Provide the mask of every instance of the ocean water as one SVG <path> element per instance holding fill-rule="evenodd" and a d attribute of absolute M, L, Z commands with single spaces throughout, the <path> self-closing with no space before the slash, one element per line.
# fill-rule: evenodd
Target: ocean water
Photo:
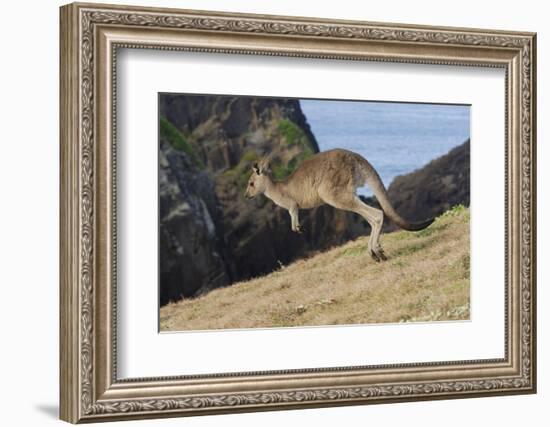
<path fill-rule="evenodd" d="M 375 167 L 387 188 L 396 176 L 411 172 L 422 167 L 431 160 L 447 153 L 454 147 L 460 145 L 470 137 L 470 106 L 461 105 L 352 101 L 314 100 L 300 100 L 301 107 L 322 151 L 334 148 L 344 148 L 361 154 Z M 373 194 L 368 187 L 362 187 L 357 193 L 369 196 Z"/>

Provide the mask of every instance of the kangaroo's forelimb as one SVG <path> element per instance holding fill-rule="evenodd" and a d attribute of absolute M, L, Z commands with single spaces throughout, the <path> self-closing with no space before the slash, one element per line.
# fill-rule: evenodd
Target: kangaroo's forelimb
<path fill-rule="evenodd" d="M 291 218 L 291 227 L 292 231 L 299 233 L 303 232 L 302 228 L 299 223 L 299 210 L 298 206 L 296 203 L 292 204 L 288 210 Z"/>

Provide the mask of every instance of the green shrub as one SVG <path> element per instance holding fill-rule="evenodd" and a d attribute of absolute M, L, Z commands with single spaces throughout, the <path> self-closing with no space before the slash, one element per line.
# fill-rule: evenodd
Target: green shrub
<path fill-rule="evenodd" d="M 292 146 L 298 144 L 302 146 L 305 152 L 307 152 L 311 155 L 313 152 L 309 139 L 302 129 L 296 124 L 290 120 L 286 119 L 279 120 L 278 127 L 279 133 L 283 136 L 287 145 Z"/>
<path fill-rule="evenodd" d="M 176 150 L 185 152 L 191 159 L 194 164 L 202 169 L 206 166 L 204 164 L 197 154 L 193 146 L 188 142 L 186 138 L 170 121 L 163 117 L 160 117 L 160 131 L 161 137 L 164 137 L 170 144 Z"/>

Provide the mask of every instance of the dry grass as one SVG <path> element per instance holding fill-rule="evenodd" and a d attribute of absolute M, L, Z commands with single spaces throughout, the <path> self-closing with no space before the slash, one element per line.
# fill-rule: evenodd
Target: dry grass
<path fill-rule="evenodd" d="M 469 210 L 458 206 L 438 218 L 429 228 L 419 232 L 398 232 L 382 235 L 382 242 L 389 260 L 378 264 L 369 257 L 367 249 L 368 237 L 362 237 L 346 244 L 283 267 L 269 275 L 215 290 L 204 296 L 168 304 L 160 309 L 160 330 L 166 331 L 326 325 L 451 320 L 469 319 L 470 272 L 469 233 Z"/>

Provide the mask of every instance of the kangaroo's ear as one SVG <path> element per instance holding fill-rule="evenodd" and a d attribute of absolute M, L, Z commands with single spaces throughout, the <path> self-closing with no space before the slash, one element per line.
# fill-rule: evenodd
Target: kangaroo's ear
<path fill-rule="evenodd" d="M 264 173 L 268 171 L 269 171 L 270 165 L 270 159 L 269 157 L 261 160 L 259 167 L 260 169 L 260 173 Z"/>
<path fill-rule="evenodd" d="M 254 163 L 252 168 L 254 172 L 258 175 L 260 175 L 261 172 L 260 167 L 258 164 L 259 163 Z"/>

